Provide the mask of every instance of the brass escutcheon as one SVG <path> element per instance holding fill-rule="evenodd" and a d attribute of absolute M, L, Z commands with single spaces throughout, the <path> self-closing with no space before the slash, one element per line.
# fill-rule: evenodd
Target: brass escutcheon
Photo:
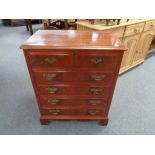
<path fill-rule="evenodd" d="M 102 64 L 103 59 L 100 57 L 95 57 L 91 59 L 91 62 L 95 64 L 96 65 L 100 64 L 101 62 Z"/>

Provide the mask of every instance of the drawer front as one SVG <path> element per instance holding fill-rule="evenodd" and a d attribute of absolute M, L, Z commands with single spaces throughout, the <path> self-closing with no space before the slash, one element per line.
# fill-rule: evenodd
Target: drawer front
<path fill-rule="evenodd" d="M 98 52 L 80 52 L 78 53 L 77 53 L 75 62 L 77 67 L 91 67 L 100 68 L 111 71 L 111 70 L 115 70 L 117 62 L 117 57 L 116 53 L 112 54 L 108 54 L 108 52 L 103 52 L 99 54 L 96 53 Z"/>
<path fill-rule="evenodd" d="M 80 108 L 74 109 L 66 109 L 56 108 L 54 109 L 41 109 L 41 114 L 44 115 L 82 115 L 97 116 L 105 116 L 105 109 L 93 109 L 95 108 L 89 109 L 78 109 Z"/>
<path fill-rule="evenodd" d="M 62 67 L 62 68 L 72 66 L 72 53 L 68 52 L 54 52 L 56 53 L 48 52 L 30 52 L 30 58 L 32 66 L 35 67 Z"/>
<path fill-rule="evenodd" d="M 95 96 L 102 95 L 103 97 L 107 97 L 109 93 L 109 87 L 95 86 L 96 85 L 92 86 L 86 86 L 88 87 L 80 86 L 82 87 L 78 86 L 60 86 L 54 85 L 52 86 L 38 86 L 38 89 L 41 95 L 50 95 L 48 94 L 55 95 L 91 95 Z"/>
<path fill-rule="evenodd" d="M 144 29 L 144 31 L 146 31 L 150 30 L 155 29 L 155 21 L 153 20 L 154 21 L 150 21 L 146 22 Z"/>
<path fill-rule="evenodd" d="M 144 27 L 144 23 L 141 23 L 139 24 L 127 26 L 127 28 L 126 28 L 124 36 L 136 35 L 137 34 L 142 32 Z"/>
<path fill-rule="evenodd" d="M 81 75 L 80 81 L 91 82 L 101 83 L 103 85 L 110 85 L 112 83 L 114 76 L 114 74 L 110 73 L 106 73 L 99 71 L 101 72 L 97 71 L 92 71 L 90 72 L 85 72 L 82 74 L 79 73 L 79 75 Z"/>
<path fill-rule="evenodd" d="M 34 71 L 34 75 L 36 80 L 39 84 L 51 84 L 51 82 L 95 82 L 109 85 L 112 82 L 113 78 L 113 74 L 111 73 L 107 73 L 100 71 L 82 71 L 78 72 L 74 71 L 56 71 L 52 70 L 54 71 Z"/>
<path fill-rule="evenodd" d="M 92 107 L 100 106 L 105 107 L 106 105 L 106 100 L 105 100 L 102 98 L 92 98 L 94 97 L 90 98 L 91 97 L 83 99 L 75 98 L 63 98 L 62 96 L 60 97 L 54 97 L 56 96 L 52 97 L 54 96 L 50 97 L 42 96 L 40 97 L 41 99 L 41 103 L 42 107 L 50 107 L 65 106 L 82 106 L 80 105 L 85 106 L 94 106 Z"/>

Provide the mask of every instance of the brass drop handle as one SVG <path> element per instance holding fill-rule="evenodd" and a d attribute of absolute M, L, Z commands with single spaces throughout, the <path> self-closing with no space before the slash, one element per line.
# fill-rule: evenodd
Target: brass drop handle
<path fill-rule="evenodd" d="M 54 73 L 43 73 L 43 75 L 42 75 L 45 79 L 49 80 L 53 80 L 56 76 L 56 74 Z"/>
<path fill-rule="evenodd" d="M 53 109 L 48 111 L 54 115 L 56 115 L 60 114 L 61 111 L 58 109 Z"/>
<path fill-rule="evenodd" d="M 57 60 L 55 58 L 51 57 L 50 58 L 48 57 L 44 59 L 44 62 L 49 65 L 51 65 Z"/>
<path fill-rule="evenodd" d="M 55 94 L 58 90 L 58 88 L 54 87 L 50 87 L 46 88 L 47 92 L 51 94 Z"/>
<path fill-rule="evenodd" d="M 88 110 L 88 114 L 91 115 L 95 115 L 99 113 L 99 110 L 91 109 L 93 110 Z"/>
<path fill-rule="evenodd" d="M 92 77 L 90 78 L 92 78 L 96 81 L 102 81 L 105 77 L 105 75 L 94 74 L 90 76 Z"/>
<path fill-rule="evenodd" d="M 92 99 L 88 101 L 90 102 L 89 103 L 92 105 L 96 105 L 101 103 L 101 100 Z"/>
<path fill-rule="evenodd" d="M 134 33 L 137 33 L 137 29 L 134 29 Z"/>
<path fill-rule="evenodd" d="M 102 64 L 103 59 L 100 57 L 95 57 L 90 60 L 90 61 L 96 65 L 100 64 L 101 62 Z"/>
<path fill-rule="evenodd" d="M 48 99 L 47 102 L 53 105 L 55 105 L 61 102 L 60 101 L 59 99 Z"/>
<path fill-rule="evenodd" d="M 95 94 L 99 94 L 104 90 L 102 88 L 92 88 L 90 89 L 91 93 Z"/>

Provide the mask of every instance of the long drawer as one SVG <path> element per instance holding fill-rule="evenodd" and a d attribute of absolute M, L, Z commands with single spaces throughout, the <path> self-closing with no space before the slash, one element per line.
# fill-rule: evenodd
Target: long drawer
<path fill-rule="evenodd" d="M 50 96 L 40 96 L 41 104 L 42 107 L 50 107 L 65 106 L 94 106 L 92 107 L 101 106 L 106 106 L 107 102 L 106 100 L 102 98 L 92 97 L 85 98 L 81 99 L 77 98 L 69 98 L 67 95 L 67 98 L 62 96 L 60 97 L 52 96 L 48 95 Z"/>
<path fill-rule="evenodd" d="M 78 83 L 75 87 L 75 85 L 70 86 L 68 85 L 39 85 L 38 88 L 40 94 L 43 95 L 50 95 L 48 94 L 55 95 L 92 95 L 94 96 L 101 95 L 105 98 L 107 98 L 109 94 L 110 89 L 111 88 L 107 86 L 93 85 L 83 86 L 85 85 L 78 86 Z"/>
<path fill-rule="evenodd" d="M 113 73 L 107 73 L 103 71 L 94 71 L 96 70 L 85 71 L 65 70 L 46 70 L 48 71 L 40 70 L 33 70 L 34 76 L 38 84 L 50 84 L 54 82 L 87 82 L 94 82 L 101 83 L 103 85 L 108 85 L 112 83 L 114 77 Z"/>
<path fill-rule="evenodd" d="M 105 116 L 105 109 L 101 108 L 103 109 L 92 109 L 94 108 L 88 109 L 83 109 L 85 108 L 81 109 L 82 108 L 78 109 L 76 108 L 72 109 L 74 108 L 70 109 L 62 109 L 58 108 L 60 109 L 56 108 L 58 109 L 41 109 L 41 114 L 44 115 L 82 115 L 97 116 Z"/>
<path fill-rule="evenodd" d="M 68 68 L 72 67 L 77 68 L 81 67 L 84 68 L 91 68 L 100 69 L 108 71 L 113 71 L 116 69 L 116 65 L 118 60 L 118 54 L 111 51 L 95 52 L 91 51 L 81 51 L 83 52 L 77 51 L 72 52 L 70 51 L 65 52 L 57 51 L 51 51 L 47 50 L 43 52 L 39 51 L 32 51 L 29 53 L 29 57 L 32 68 L 40 67 L 41 68 L 48 68 L 46 69 L 53 68 Z"/>

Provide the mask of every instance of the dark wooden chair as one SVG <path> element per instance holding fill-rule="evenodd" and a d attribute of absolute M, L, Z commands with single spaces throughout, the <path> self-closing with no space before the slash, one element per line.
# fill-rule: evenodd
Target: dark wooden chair
<path fill-rule="evenodd" d="M 78 20 L 72 21 L 71 22 L 66 19 L 57 19 L 59 20 L 55 19 L 56 20 L 49 19 L 45 19 L 43 20 L 42 20 L 44 27 L 44 29 L 66 29 L 66 30 L 71 28 L 76 29 L 76 21 Z"/>

